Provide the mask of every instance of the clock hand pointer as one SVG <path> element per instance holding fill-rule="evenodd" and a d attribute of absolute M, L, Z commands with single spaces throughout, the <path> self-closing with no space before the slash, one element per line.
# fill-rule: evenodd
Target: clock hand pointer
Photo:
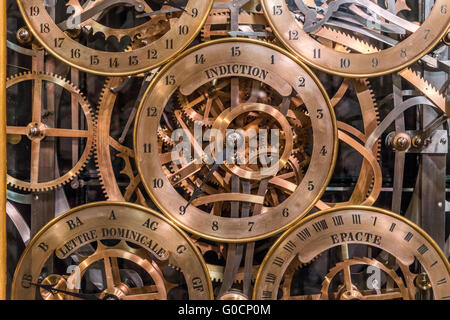
<path fill-rule="evenodd" d="M 54 288 L 54 285 L 50 285 L 34 283 L 30 283 L 35 286 L 43 289 L 49 292 L 54 295 L 56 293 L 62 293 L 71 296 L 79 298 L 85 300 L 102 300 L 94 294 L 77 293 Z"/>

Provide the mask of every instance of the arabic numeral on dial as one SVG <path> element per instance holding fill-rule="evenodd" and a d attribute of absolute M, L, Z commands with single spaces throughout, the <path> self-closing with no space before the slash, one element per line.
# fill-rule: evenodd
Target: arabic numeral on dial
<path fill-rule="evenodd" d="M 132 65 L 137 65 L 139 64 L 139 60 L 138 60 L 137 56 L 130 56 L 129 59 L 129 63 L 130 67 Z"/>
<path fill-rule="evenodd" d="M 321 49 L 314 49 L 313 52 L 313 58 L 316 59 L 320 59 L 321 57 Z"/>
<path fill-rule="evenodd" d="M 284 217 L 288 217 L 289 215 L 289 209 L 288 208 L 284 208 L 282 211 L 283 218 Z"/>
<path fill-rule="evenodd" d="M 425 29 L 424 32 L 424 40 L 427 40 L 431 30 L 429 29 Z"/>
<path fill-rule="evenodd" d="M 38 16 L 40 14 L 40 10 L 39 7 L 35 6 L 31 6 L 33 7 L 30 7 L 30 16 Z"/>
<path fill-rule="evenodd" d="M 151 49 L 150 51 L 150 48 L 147 52 L 147 59 L 157 59 L 158 57 L 158 53 L 156 49 Z"/>
<path fill-rule="evenodd" d="M 48 33 L 50 32 L 50 28 L 48 23 L 41 23 L 40 26 L 40 33 Z"/>
<path fill-rule="evenodd" d="M 273 55 L 271 55 L 271 63 L 272 65 L 275 64 L 275 56 Z"/>
<path fill-rule="evenodd" d="M 118 68 L 119 66 L 118 58 L 110 58 L 109 61 L 109 66 L 112 68 Z"/>
<path fill-rule="evenodd" d="M 180 24 L 179 29 L 179 35 L 187 35 L 189 32 L 189 27 L 187 25 L 183 25 L 181 26 Z"/>
<path fill-rule="evenodd" d="M 196 54 L 195 57 L 195 64 L 205 64 L 206 60 L 207 59 L 205 59 L 203 54 Z"/>
<path fill-rule="evenodd" d="M 447 5 L 443 5 L 440 7 L 440 11 L 442 14 L 446 14 L 447 12 Z"/>
<path fill-rule="evenodd" d="M 147 117 L 157 117 L 157 108 L 155 107 L 148 107 L 147 110 Z"/>
<path fill-rule="evenodd" d="M 321 149 L 320 153 L 322 156 L 326 156 L 328 153 L 326 146 L 323 146 Z"/>
<path fill-rule="evenodd" d="M 372 58 L 371 63 L 372 61 L 372 67 L 376 68 L 377 66 L 378 68 L 379 62 L 378 58 Z"/>
<path fill-rule="evenodd" d="M 255 223 L 253 222 L 248 222 L 248 227 L 249 227 L 248 231 L 251 232 L 253 229 Z"/>
<path fill-rule="evenodd" d="M 147 143 L 145 143 L 144 146 L 144 153 L 151 153 L 152 147 L 151 149 L 151 144 Z"/>
<path fill-rule="evenodd" d="M 307 186 L 308 191 L 313 191 L 315 188 L 314 182 L 312 181 L 308 181 L 308 188 Z"/>
<path fill-rule="evenodd" d="M 176 83 L 175 76 L 173 75 L 167 75 L 165 79 L 165 84 L 168 85 L 175 85 Z"/>
<path fill-rule="evenodd" d="M 218 231 L 219 229 L 218 221 L 213 221 L 212 226 L 212 230 L 214 231 Z"/>
<path fill-rule="evenodd" d="M 299 77 L 299 83 L 298 87 L 305 87 L 305 85 L 306 79 L 303 77 Z"/>
<path fill-rule="evenodd" d="M 294 30 L 295 31 L 289 31 L 289 40 L 299 40 L 299 35 L 298 31 Z"/>
<path fill-rule="evenodd" d="M 184 206 L 180 206 L 179 209 L 179 214 L 181 215 L 185 215 L 186 211 L 186 207 Z"/>
<path fill-rule="evenodd" d="M 173 49 L 173 41 L 174 43 L 173 39 L 167 39 L 165 43 L 166 45 L 166 49 Z"/>
<path fill-rule="evenodd" d="M 71 58 L 79 58 L 81 57 L 81 53 L 80 49 L 71 49 Z"/>
<path fill-rule="evenodd" d="M 231 50 L 232 51 L 232 55 L 233 57 L 238 56 L 242 55 L 241 54 L 240 47 L 232 47 Z"/>
<path fill-rule="evenodd" d="M 272 7 L 272 14 L 275 15 L 281 15 L 283 14 L 283 10 L 281 5 L 276 5 Z"/>
<path fill-rule="evenodd" d="M 192 17 L 195 18 L 198 16 L 199 12 L 197 8 L 193 8 L 191 12 L 192 12 Z"/>
<path fill-rule="evenodd" d="M 57 48 L 61 48 L 64 41 L 64 38 L 55 38 L 54 41 L 54 47 Z"/>
<path fill-rule="evenodd" d="M 94 56 L 90 56 L 90 64 L 93 65 L 97 65 L 101 62 L 100 61 L 97 55 L 92 55 Z"/>
<path fill-rule="evenodd" d="M 350 59 L 346 58 L 341 58 L 340 61 L 340 68 L 349 68 L 351 64 Z"/>
<path fill-rule="evenodd" d="M 153 188 L 158 188 L 156 189 L 160 188 L 159 189 L 163 187 L 164 185 L 164 181 L 160 178 L 156 178 L 158 179 L 154 179 L 153 182 Z"/>

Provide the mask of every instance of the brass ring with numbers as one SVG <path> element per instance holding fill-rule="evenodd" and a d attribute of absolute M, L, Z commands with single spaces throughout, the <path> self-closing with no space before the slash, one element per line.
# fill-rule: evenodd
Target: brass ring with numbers
<path fill-rule="evenodd" d="M 346 77 L 372 77 L 379 76 L 400 70 L 412 64 L 422 57 L 439 42 L 449 29 L 450 21 L 450 9 L 446 0 L 437 0 L 423 23 L 419 24 L 404 18 L 393 10 L 388 10 L 369 0 L 347 1 L 331 1 L 316 7 L 314 1 L 298 0 L 293 1 L 285 0 L 261 0 L 263 10 L 273 30 L 284 45 L 314 68 L 333 74 Z M 386 34 L 390 33 L 394 35 L 388 38 L 378 37 L 379 42 L 388 44 L 392 47 L 381 50 L 376 46 L 367 51 L 346 53 L 335 50 L 320 43 L 316 38 L 331 29 L 340 28 L 339 37 L 346 37 L 349 32 L 353 34 L 352 41 L 357 47 L 365 32 L 370 36 L 381 31 Z M 360 24 L 356 23 L 357 29 L 350 26 L 345 19 L 361 20 Z M 339 6 L 346 6 L 347 11 L 343 10 L 339 11 Z M 369 17 L 366 12 L 374 12 Z"/>
<path fill-rule="evenodd" d="M 191 48 L 166 66 L 151 83 L 141 103 L 135 123 L 134 142 L 137 166 L 146 189 L 157 206 L 170 218 L 190 232 L 208 239 L 227 242 L 242 242 L 265 238 L 286 229 L 304 216 L 314 205 L 323 193 L 333 171 L 337 150 L 337 129 L 335 117 L 328 97 L 315 75 L 301 62 L 287 52 L 275 46 L 257 40 L 241 39 L 221 39 Z M 176 129 L 184 129 L 195 151 L 202 156 L 206 145 L 194 140 L 196 121 L 200 121 L 204 129 L 243 129 L 246 133 L 248 129 L 280 130 L 281 149 L 278 171 L 268 174 L 259 174 L 258 167 L 221 165 L 215 172 L 211 163 L 204 161 L 175 165 L 171 154 L 175 147 L 173 135 Z M 187 205 L 196 189 L 202 189 L 202 194 Z M 168 101 L 180 102 L 180 106 L 172 108 Z"/>
<path fill-rule="evenodd" d="M 188 237 L 173 223 L 156 212 L 134 204 L 115 202 L 100 202 L 81 206 L 71 210 L 48 223 L 31 241 L 23 253 L 16 269 L 12 285 L 12 299 L 70 299 L 119 300 L 208 299 L 213 298 L 212 287 L 206 265 L 200 253 Z"/>
<path fill-rule="evenodd" d="M 281 236 L 267 254 L 257 275 L 253 299 L 329 300 L 327 299 L 347 300 L 416 299 L 420 288 L 422 296 L 431 299 L 450 299 L 450 266 L 444 254 L 436 243 L 419 227 L 407 219 L 392 212 L 374 207 L 356 206 L 346 206 L 322 211 L 308 217 Z M 322 284 L 316 290 L 309 288 L 310 292 L 300 291 L 292 293 L 293 283 L 300 280 L 294 273 L 293 266 L 313 261 L 317 256 L 334 249 L 341 249 L 341 260 L 323 274 Z M 359 283 L 355 281 L 353 265 L 362 268 L 372 267 L 371 273 L 377 269 L 380 276 L 376 282 L 363 281 Z M 348 254 L 357 247 L 367 247 L 366 257 L 354 257 Z M 391 256 L 386 263 L 376 260 L 376 249 Z M 285 279 L 289 279 L 289 285 L 280 296 L 279 289 Z M 390 279 L 392 285 L 382 286 L 383 279 Z M 372 280 L 365 276 L 364 280 Z"/>
<path fill-rule="evenodd" d="M 96 1 L 94 6 L 85 12 L 72 15 L 67 15 L 63 22 L 56 23 L 47 10 L 45 2 L 38 0 L 17 0 L 20 10 L 28 26 L 36 38 L 46 50 L 64 62 L 83 71 L 99 75 L 114 76 L 123 76 L 141 73 L 162 65 L 185 49 L 198 34 L 207 18 L 214 0 L 186 0 L 186 6 L 176 11 L 158 8 L 148 14 L 154 14 L 147 19 L 155 19 L 154 25 L 150 27 L 158 31 L 158 37 L 142 41 L 140 48 L 126 52 L 127 46 L 116 52 L 98 50 L 91 46 L 87 46 L 73 38 L 68 34 L 79 36 L 79 32 L 70 32 L 80 29 L 84 21 L 93 14 L 87 11 L 94 12 L 98 15 L 97 9 L 108 8 L 120 5 L 134 6 L 139 11 L 149 6 L 144 2 L 136 0 L 120 1 Z M 157 18 L 162 16 L 167 22 L 162 24 Z M 170 21 L 175 17 L 176 21 Z M 76 24 L 77 19 L 81 22 Z"/>

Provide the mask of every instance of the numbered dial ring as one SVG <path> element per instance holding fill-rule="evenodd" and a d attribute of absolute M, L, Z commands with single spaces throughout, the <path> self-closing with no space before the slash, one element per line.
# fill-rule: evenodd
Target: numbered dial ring
<path fill-rule="evenodd" d="M 346 300 L 416 299 L 418 289 L 413 284 L 424 278 L 429 290 L 424 296 L 431 299 L 450 299 L 450 267 L 444 254 L 433 240 L 420 228 L 408 220 L 394 213 L 373 207 L 355 206 L 328 209 L 310 216 L 279 238 L 264 260 L 256 280 L 254 294 L 254 299 L 329 299 Z M 340 249 L 342 261 L 337 263 L 324 273 L 322 285 L 311 295 L 288 295 L 290 288 L 284 290 L 281 298 L 279 292 L 283 279 L 290 279 L 291 283 L 302 279 L 291 276 L 293 265 L 310 262 L 329 250 Z M 358 287 L 353 266 L 360 268 L 370 266 L 369 276 L 375 268 L 387 278 L 393 280 L 390 286 L 382 287 L 383 282 L 379 280 L 375 285 Z M 350 257 L 349 252 L 357 252 L 361 254 L 362 247 L 367 247 L 372 257 Z M 390 255 L 389 262 L 379 262 L 375 257 L 381 257 L 385 251 Z M 393 269 L 392 258 L 396 263 L 397 267 Z M 413 270 L 421 272 L 415 274 Z M 400 277 L 400 272 L 404 277 Z"/>
<path fill-rule="evenodd" d="M 27 247 L 18 264 L 12 284 L 12 299 L 73 299 L 79 297 L 86 300 L 85 294 L 90 295 L 88 299 L 142 299 L 168 299 L 175 294 L 175 298 L 204 299 L 212 299 L 212 289 L 205 263 L 195 246 L 183 232 L 171 222 L 157 213 L 139 206 L 126 203 L 113 203 L 101 202 L 82 206 L 74 209 L 53 220 L 34 237 Z M 57 289 L 65 291 L 52 293 L 39 285 L 50 284 Z M 186 294 L 178 297 L 174 291 L 186 290 Z"/>
<path fill-rule="evenodd" d="M 322 195 L 334 167 L 337 147 L 337 136 L 335 118 L 325 91 L 311 71 L 293 56 L 279 48 L 259 41 L 250 40 L 222 39 L 192 48 L 163 69 L 153 81 L 141 103 L 135 126 L 134 139 L 138 168 L 145 186 L 155 203 L 163 212 L 190 232 L 212 240 L 231 242 L 251 241 L 275 234 L 287 228 L 305 215 Z M 246 134 L 251 130 L 278 130 L 280 139 L 279 160 L 274 171 L 260 171 L 253 165 L 242 165 L 230 164 L 229 158 L 214 171 L 213 163 L 205 161 L 203 156 L 210 146 L 195 133 L 205 134 L 210 129 L 217 129 L 228 143 L 230 139 L 240 145 L 245 143 L 249 156 L 246 160 L 259 157 L 264 150 L 261 144 L 249 149 L 248 136 L 229 134 L 233 129 Z M 174 165 L 172 152 L 176 146 L 175 129 L 187 131 L 185 142 L 191 142 L 192 153 L 203 155 L 178 166 Z M 193 187 L 201 188 L 201 194 L 196 194 Z M 204 126 L 195 128 L 195 122 Z M 195 199 L 187 205 L 194 193 Z"/>
<path fill-rule="evenodd" d="M 313 10 L 314 2 L 303 0 L 261 0 L 264 12 L 278 38 L 282 41 L 284 45 L 314 68 L 336 75 L 348 77 L 370 77 L 384 75 L 407 67 L 423 56 L 438 43 L 449 27 L 450 9 L 446 0 L 437 0 L 425 21 L 420 25 L 403 18 L 404 11 L 396 14 L 368 0 L 352 1 L 332 1 L 316 8 L 322 15 Z M 329 27 L 341 29 L 343 34 L 353 32 L 355 39 L 350 39 L 348 44 L 343 44 L 355 50 L 350 53 L 345 53 L 320 43 L 316 38 L 326 35 Z M 367 41 L 366 38 L 358 38 L 364 34 L 373 37 L 380 42 L 380 46 L 389 43 L 392 47 L 383 50 L 373 47 L 361 46 L 358 40 Z M 345 14 L 356 21 L 364 22 L 365 26 L 359 23 L 359 28 L 353 28 L 346 21 Z M 384 38 L 376 35 L 382 30 Z M 304 30 L 305 26 L 309 20 L 309 29 Z M 402 2 L 398 0 L 396 4 Z"/>
<path fill-rule="evenodd" d="M 68 36 L 64 30 L 68 27 L 63 22 L 55 23 L 48 12 L 44 2 L 40 0 L 19 0 L 18 4 L 25 21 L 35 36 L 48 51 L 64 62 L 83 71 L 99 75 L 116 76 L 123 76 L 141 73 L 152 69 L 163 64 L 187 47 L 200 31 L 207 18 L 213 2 L 212 0 L 187 0 L 184 7 L 179 11 L 179 18 L 174 22 L 170 21 L 163 35 L 153 41 L 147 41 L 143 43 L 143 47 L 134 50 L 123 52 L 102 51 L 87 46 Z M 151 19 L 156 19 L 167 14 L 161 9 L 159 14 L 155 14 Z M 77 16 L 69 16 L 66 21 L 77 21 Z M 163 28 L 157 22 L 152 28 Z M 81 28 L 80 23 L 71 27 L 77 29 Z M 99 2 L 99 6 L 104 6 L 106 2 Z M 83 15 L 80 15 L 80 22 L 83 22 Z"/>

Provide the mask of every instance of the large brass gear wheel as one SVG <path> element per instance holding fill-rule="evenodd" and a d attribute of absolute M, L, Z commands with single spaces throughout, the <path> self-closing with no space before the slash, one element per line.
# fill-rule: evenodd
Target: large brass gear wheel
<path fill-rule="evenodd" d="M 305 214 L 324 190 L 332 171 L 336 152 L 337 137 L 329 134 L 331 128 L 336 128 L 333 114 L 326 95 L 312 74 L 304 70 L 300 62 L 280 49 L 264 42 L 246 39 L 219 39 L 190 49 L 163 69 L 153 81 L 141 103 L 135 125 L 135 151 L 138 169 L 146 189 L 157 206 L 166 214 L 190 232 L 207 239 L 228 242 L 252 241 L 270 236 L 288 227 Z M 281 135 L 288 143 L 280 153 L 279 175 L 271 179 L 253 168 L 248 169 L 224 164 L 213 176 L 221 186 L 219 194 L 205 183 L 202 187 L 206 194 L 194 200 L 191 206 L 184 210 L 189 198 L 181 196 L 176 189 L 179 183 L 200 172 L 200 183 L 212 168 L 205 165 L 192 163 L 169 175 L 162 168 L 171 162 L 169 150 L 160 151 L 157 130 L 165 121 L 167 101 L 179 90 L 186 97 L 204 85 L 214 86 L 230 76 L 230 88 L 233 92 L 230 104 L 224 105 L 220 115 L 215 116 L 210 107 L 202 115 L 207 119 L 214 116 L 212 127 L 222 131 L 228 128 L 235 128 L 234 118 L 243 118 L 249 129 L 267 123 L 280 124 L 286 133 Z M 296 176 L 290 172 L 285 176 L 280 170 L 284 168 L 293 152 L 301 151 L 303 147 L 301 140 L 297 143 L 296 136 L 290 133 L 292 125 L 289 119 L 302 119 L 302 124 L 314 132 L 311 161 L 298 186 L 288 180 Z M 239 97 L 240 82 L 249 77 L 262 86 L 272 87 L 278 96 L 278 103 L 260 101 L 258 97 L 245 103 Z M 261 215 L 238 218 L 228 214 L 231 209 L 228 202 L 244 201 L 263 206 Z M 262 188 L 259 195 L 255 194 L 261 181 L 267 179 L 273 185 L 288 192 L 270 205 L 266 201 L 268 188 Z M 242 180 L 254 181 L 251 194 L 239 190 L 232 192 L 231 178 L 234 174 Z M 174 114 L 178 127 L 190 132 L 188 119 L 184 118 L 182 110 L 171 110 L 169 114 Z M 247 66 L 247 73 L 241 75 L 235 67 L 235 73 L 226 73 L 232 66 Z M 220 67 L 224 75 L 215 74 L 217 55 L 221 55 L 223 61 Z M 280 65 L 274 68 L 279 60 L 284 60 L 283 66 L 291 65 L 284 73 L 280 73 Z M 295 199 L 304 199 L 294 207 L 285 207 Z M 262 73 L 271 75 L 264 79 L 256 75 Z M 225 61 L 222 52 L 229 52 L 230 56 Z M 271 219 L 271 226 L 264 224 L 263 220 Z M 308 87 L 303 81 L 309 81 L 312 86 Z M 252 74 L 248 75 L 248 70 L 257 70 Z M 243 50 L 253 53 L 252 55 L 244 54 Z M 185 70 L 186 66 L 192 69 L 189 73 Z M 154 130 L 155 134 L 149 135 L 149 130 Z M 325 129 L 328 135 L 320 135 Z M 233 107 L 235 98 L 239 102 Z M 201 207 L 212 203 L 212 207 Z M 293 75 L 289 81 L 287 74 Z M 157 91 L 159 97 L 153 97 Z M 295 67 L 297 73 L 292 73 Z"/>
<path fill-rule="evenodd" d="M 99 202 L 78 207 L 51 221 L 29 243 L 18 264 L 12 286 L 12 299 L 80 299 L 103 300 L 139 300 L 190 299 L 203 300 L 212 298 L 212 289 L 207 268 L 199 252 L 185 234 L 171 222 L 156 212 L 143 207 L 126 203 Z M 55 263 L 51 268 L 48 261 L 52 256 Z"/>
<path fill-rule="evenodd" d="M 13 76 L 7 79 L 7 89 L 26 81 L 32 81 L 33 85 L 33 99 L 31 103 L 29 116 L 31 115 L 29 123 L 17 123 L 17 119 L 11 118 L 8 122 L 12 125 L 7 125 L 7 134 L 9 140 L 16 144 L 22 140 L 22 137 L 30 141 L 31 145 L 30 149 L 31 153 L 29 177 L 16 177 L 9 174 L 7 178 L 9 185 L 22 190 L 31 191 L 45 191 L 54 189 L 60 187 L 69 182 L 84 168 L 90 157 L 94 144 L 94 134 L 95 120 L 90 105 L 80 91 L 68 81 L 57 75 L 42 73 L 30 72 Z M 48 180 L 44 180 L 39 177 L 39 163 L 46 160 L 40 158 L 40 144 L 45 138 L 60 139 L 81 139 L 84 144 L 84 149 L 73 167 L 65 173 L 53 179 Z M 45 121 L 46 116 L 45 113 L 47 108 L 43 102 L 43 89 L 48 85 L 58 86 L 70 93 L 75 100 L 84 115 L 84 121 L 87 128 L 82 130 L 69 127 L 61 128 L 48 126 Z M 11 142 L 11 149 L 13 146 Z"/>
<path fill-rule="evenodd" d="M 100 14 L 106 9 L 118 5 L 130 5 L 137 11 L 144 11 L 147 7 L 143 2 L 130 0 L 104 1 L 96 1 L 90 9 L 67 16 L 65 21 L 56 23 L 46 9 L 45 3 L 40 0 L 18 0 L 19 8 L 29 29 L 46 50 L 65 63 L 82 71 L 105 76 L 124 76 L 146 72 L 164 64 L 185 49 L 196 37 L 208 16 L 213 0 L 186 0 L 182 9 L 175 8 L 177 12 L 169 12 L 160 8 L 144 14 L 154 14 L 151 18 L 160 15 L 165 16 L 178 17 L 176 22 L 171 23 L 168 30 L 166 25 L 157 22 L 146 33 L 149 37 L 141 42 L 141 48 L 125 51 L 129 46 L 125 45 L 114 51 L 103 51 L 87 45 L 75 38 L 83 34 L 78 31 L 82 28 L 85 17 L 89 16 L 88 11 Z M 161 29 L 167 30 L 162 36 Z"/>
<path fill-rule="evenodd" d="M 102 18 L 103 12 L 96 17 L 87 20 L 80 25 L 93 35 L 100 33 L 107 39 L 113 36 L 120 43 L 125 36 L 132 40 L 135 40 L 141 37 L 145 34 L 148 37 L 157 37 L 164 34 L 170 27 L 170 22 L 161 15 L 156 16 L 155 18 L 131 28 L 114 28 L 106 26 L 98 21 Z M 65 5 L 73 7 L 76 13 L 82 13 L 92 8 L 97 5 L 96 1 L 89 0 L 82 6 L 79 0 L 71 0 Z M 137 0 L 136 3 L 143 5 L 143 13 L 149 13 L 154 12 L 148 4 L 143 0 Z M 168 7 L 164 7 L 162 8 L 167 9 Z M 159 25 L 163 27 L 156 27 Z"/>
<path fill-rule="evenodd" d="M 450 274 L 450 266 L 444 254 L 434 241 L 420 228 L 405 218 L 389 211 L 373 207 L 357 206 L 344 206 L 344 207 L 328 209 L 309 216 L 296 226 L 281 236 L 267 254 L 258 273 L 253 299 L 279 299 L 279 289 L 288 278 L 291 287 L 293 282 L 301 280 L 292 279 L 297 264 L 309 262 L 320 254 L 332 250 L 341 249 L 341 260 L 324 273 L 318 289 L 312 294 L 292 294 L 287 288 L 282 291 L 286 299 L 308 300 L 313 299 L 367 300 L 402 299 L 450 299 L 450 285 L 448 281 Z M 350 248 L 375 248 L 396 258 L 400 268 L 368 257 L 349 256 Z M 368 277 L 363 287 L 352 282 L 353 266 L 365 268 L 370 266 L 381 275 L 379 279 Z M 426 279 L 426 285 L 416 285 L 421 282 L 417 279 Z M 386 288 L 382 288 L 382 282 L 389 283 Z M 399 276 L 398 271 L 403 273 L 403 277 Z"/>

